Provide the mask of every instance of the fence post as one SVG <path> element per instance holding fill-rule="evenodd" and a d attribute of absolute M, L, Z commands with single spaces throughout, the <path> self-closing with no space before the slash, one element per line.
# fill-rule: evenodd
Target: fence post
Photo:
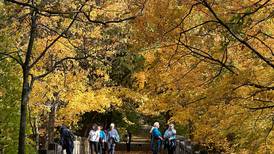
<path fill-rule="evenodd" d="M 180 141 L 180 152 L 184 154 L 186 153 L 186 151 L 185 148 L 186 150 L 185 145 L 185 141 Z"/>
<path fill-rule="evenodd" d="M 52 143 L 48 145 L 48 147 L 47 154 L 62 154 L 62 149 L 61 145 L 60 145 L 56 143 Z"/>
<path fill-rule="evenodd" d="M 180 154 L 180 140 L 176 140 L 176 145 L 175 154 Z"/>
<path fill-rule="evenodd" d="M 184 142 L 186 143 L 185 146 L 186 154 L 192 154 L 193 153 L 192 148 L 191 141 L 192 140 L 188 139 Z"/>

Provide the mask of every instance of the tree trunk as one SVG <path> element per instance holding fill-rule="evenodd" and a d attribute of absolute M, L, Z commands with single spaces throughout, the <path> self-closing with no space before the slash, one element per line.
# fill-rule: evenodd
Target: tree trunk
<path fill-rule="evenodd" d="M 22 94 L 21 98 L 21 102 L 20 117 L 20 124 L 19 137 L 18 154 L 25 154 L 25 140 L 26 134 L 25 136 L 26 124 L 27 109 L 27 105 L 29 98 L 28 98 L 30 93 L 30 89 L 28 79 L 25 77 L 24 76 L 23 83 Z"/>
<path fill-rule="evenodd" d="M 170 110 L 168 110 L 165 114 L 165 121 L 167 125 L 168 123 L 169 119 L 170 121 L 171 116 L 170 112 L 172 111 Z"/>
<path fill-rule="evenodd" d="M 35 36 L 36 28 L 37 12 L 33 10 L 31 12 L 31 28 L 29 34 L 29 42 L 25 58 L 25 62 L 22 64 L 23 76 L 23 83 L 21 99 L 20 119 L 19 139 L 18 150 L 18 154 L 25 154 L 25 137 L 26 137 L 25 133 L 26 127 L 27 107 L 29 99 L 29 97 L 33 83 L 33 81 L 32 80 L 30 84 L 29 78 L 30 74 L 30 66 L 29 66 L 33 48 Z"/>

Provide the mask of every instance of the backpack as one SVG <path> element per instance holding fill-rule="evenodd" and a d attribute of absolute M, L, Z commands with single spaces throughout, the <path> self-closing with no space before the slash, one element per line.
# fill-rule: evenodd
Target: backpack
<path fill-rule="evenodd" d="M 75 141 L 76 139 L 75 135 L 70 131 L 67 132 L 69 132 L 69 136 L 72 141 Z"/>
<path fill-rule="evenodd" d="M 117 135 L 114 139 L 115 144 L 116 143 L 119 143 L 120 141 L 120 139 Z"/>
<path fill-rule="evenodd" d="M 63 130 L 66 131 L 65 136 L 65 138 L 69 139 L 73 141 L 77 140 L 76 139 L 75 135 L 68 129 Z"/>

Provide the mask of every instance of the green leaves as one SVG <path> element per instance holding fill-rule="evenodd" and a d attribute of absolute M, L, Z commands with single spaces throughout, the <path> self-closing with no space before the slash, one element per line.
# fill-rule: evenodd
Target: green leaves
<path fill-rule="evenodd" d="M 18 77 L 18 72 L 19 68 L 15 66 L 13 61 L 2 60 L 0 64 L 0 91 L 2 91 L 2 95 L 0 95 L 0 111 L 1 109 L 0 116 L 0 149 L 3 149 L 4 154 L 5 153 L 16 153 L 16 146 L 18 141 L 19 123 L 19 119 L 20 119 L 19 115 L 20 95 L 21 93 L 20 88 L 21 82 L 19 78 Z"/>

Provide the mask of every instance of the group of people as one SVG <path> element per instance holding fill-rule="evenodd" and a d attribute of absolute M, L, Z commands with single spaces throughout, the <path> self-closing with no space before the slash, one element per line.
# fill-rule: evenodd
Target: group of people
<path fill-rule="evenodd" d="M 90 145 L 90 153 L 93 154 L 105 154 L 107 150 L 107 154 L 114 154 L 115 148 L 116 143 L 120 141 L 120 138 L 118 132 L 115 128 L 114 122 L 110 124 L 110 128 L 108 131 L 104 131 L 102 126 L 97 126 L 95 123 L 92 127 L 92 128 L 89 133 L 88 138 Z M 74 142 L 75 138 L 73 134 L 66 126 L 62 125 L 59 129 L 60 137 L 60 144 L 62 145 L 62 149 L 65 150 L 67 154 L 73 154 Z"/>
<path fill-rule="evenodd" d="M 120 142 L 120 138 L 118 132 L 115 128 L 114 122 L 110 124 L 110 129 L 106 131 L 104 131 L 102 126 L 99 126 L 95 124 L 92 127 L 92 128 L 89 133 L 88 138 L 90 144 L 90 148 L 91 154 L 105 154 L 107 150 L 107 154 L 114 154 L 115 150 L 116 143 Z M 159 129 L 161 127 L 160 126 L 159 122 L 155 122 L 153 126 L 150 131 L 151 139 L 150 145 L 152 150 L 153 154 L 158 154 L 160 151 L 162 147 L 162 142 L 164 146 L 164 149 L 167 149 L 168 153 L 169 154 L 174 154 L 176 147 L 176 131 L 173 124 L 169 124 L 168 128 L 165 131 L 163 136 Z M 61 144 L 63 147 L 63 149 L 66 149 L 67 154 L 72 154 L 73 152 L 73 134 L 64 126 L 63 125 L 60 129 L 61 140 Z M 126 137 L 128 138 L 127 143 L 130 146 L 127 145 L 128 152 L 130 147 L 131 133 L 126 132 L 128 133 Z"/>
<path fill-rule="evenodd" d="M 118 132 L 115 128 L 114 122 L 110 124 L 110 128 L 108 131 L 104 131 L 102 126 L 97 126 L 95 123 L 92 127 L 92 128 L 89 133 L 88 138 L 88 139 L 90 143 L 90 148 L 91 154 L 105 154 L 107 150 L 107 153 L 110 154 L 114 154 L 115 148 L 116 143 L 118 143 L 120 139 Z"/>
<path fill-rule="evenodd" d="M 174 124 L 169 124 L 168 128 L 165 131 L 163 137 L 159 129 L 160 127 L 160 126 L 159 122 L 155 122 L 153 126 L 150 131 L 151 136 L 151 140 L 150 144 L 153 154 L 157 154 L 160 152 L 162 145 L 163 142 L 164 144 L 164 149 L 167 149 L 168 153 L 169 154 L 174 154 L 176 147 L 176 131 L 174 127 Z"/>

